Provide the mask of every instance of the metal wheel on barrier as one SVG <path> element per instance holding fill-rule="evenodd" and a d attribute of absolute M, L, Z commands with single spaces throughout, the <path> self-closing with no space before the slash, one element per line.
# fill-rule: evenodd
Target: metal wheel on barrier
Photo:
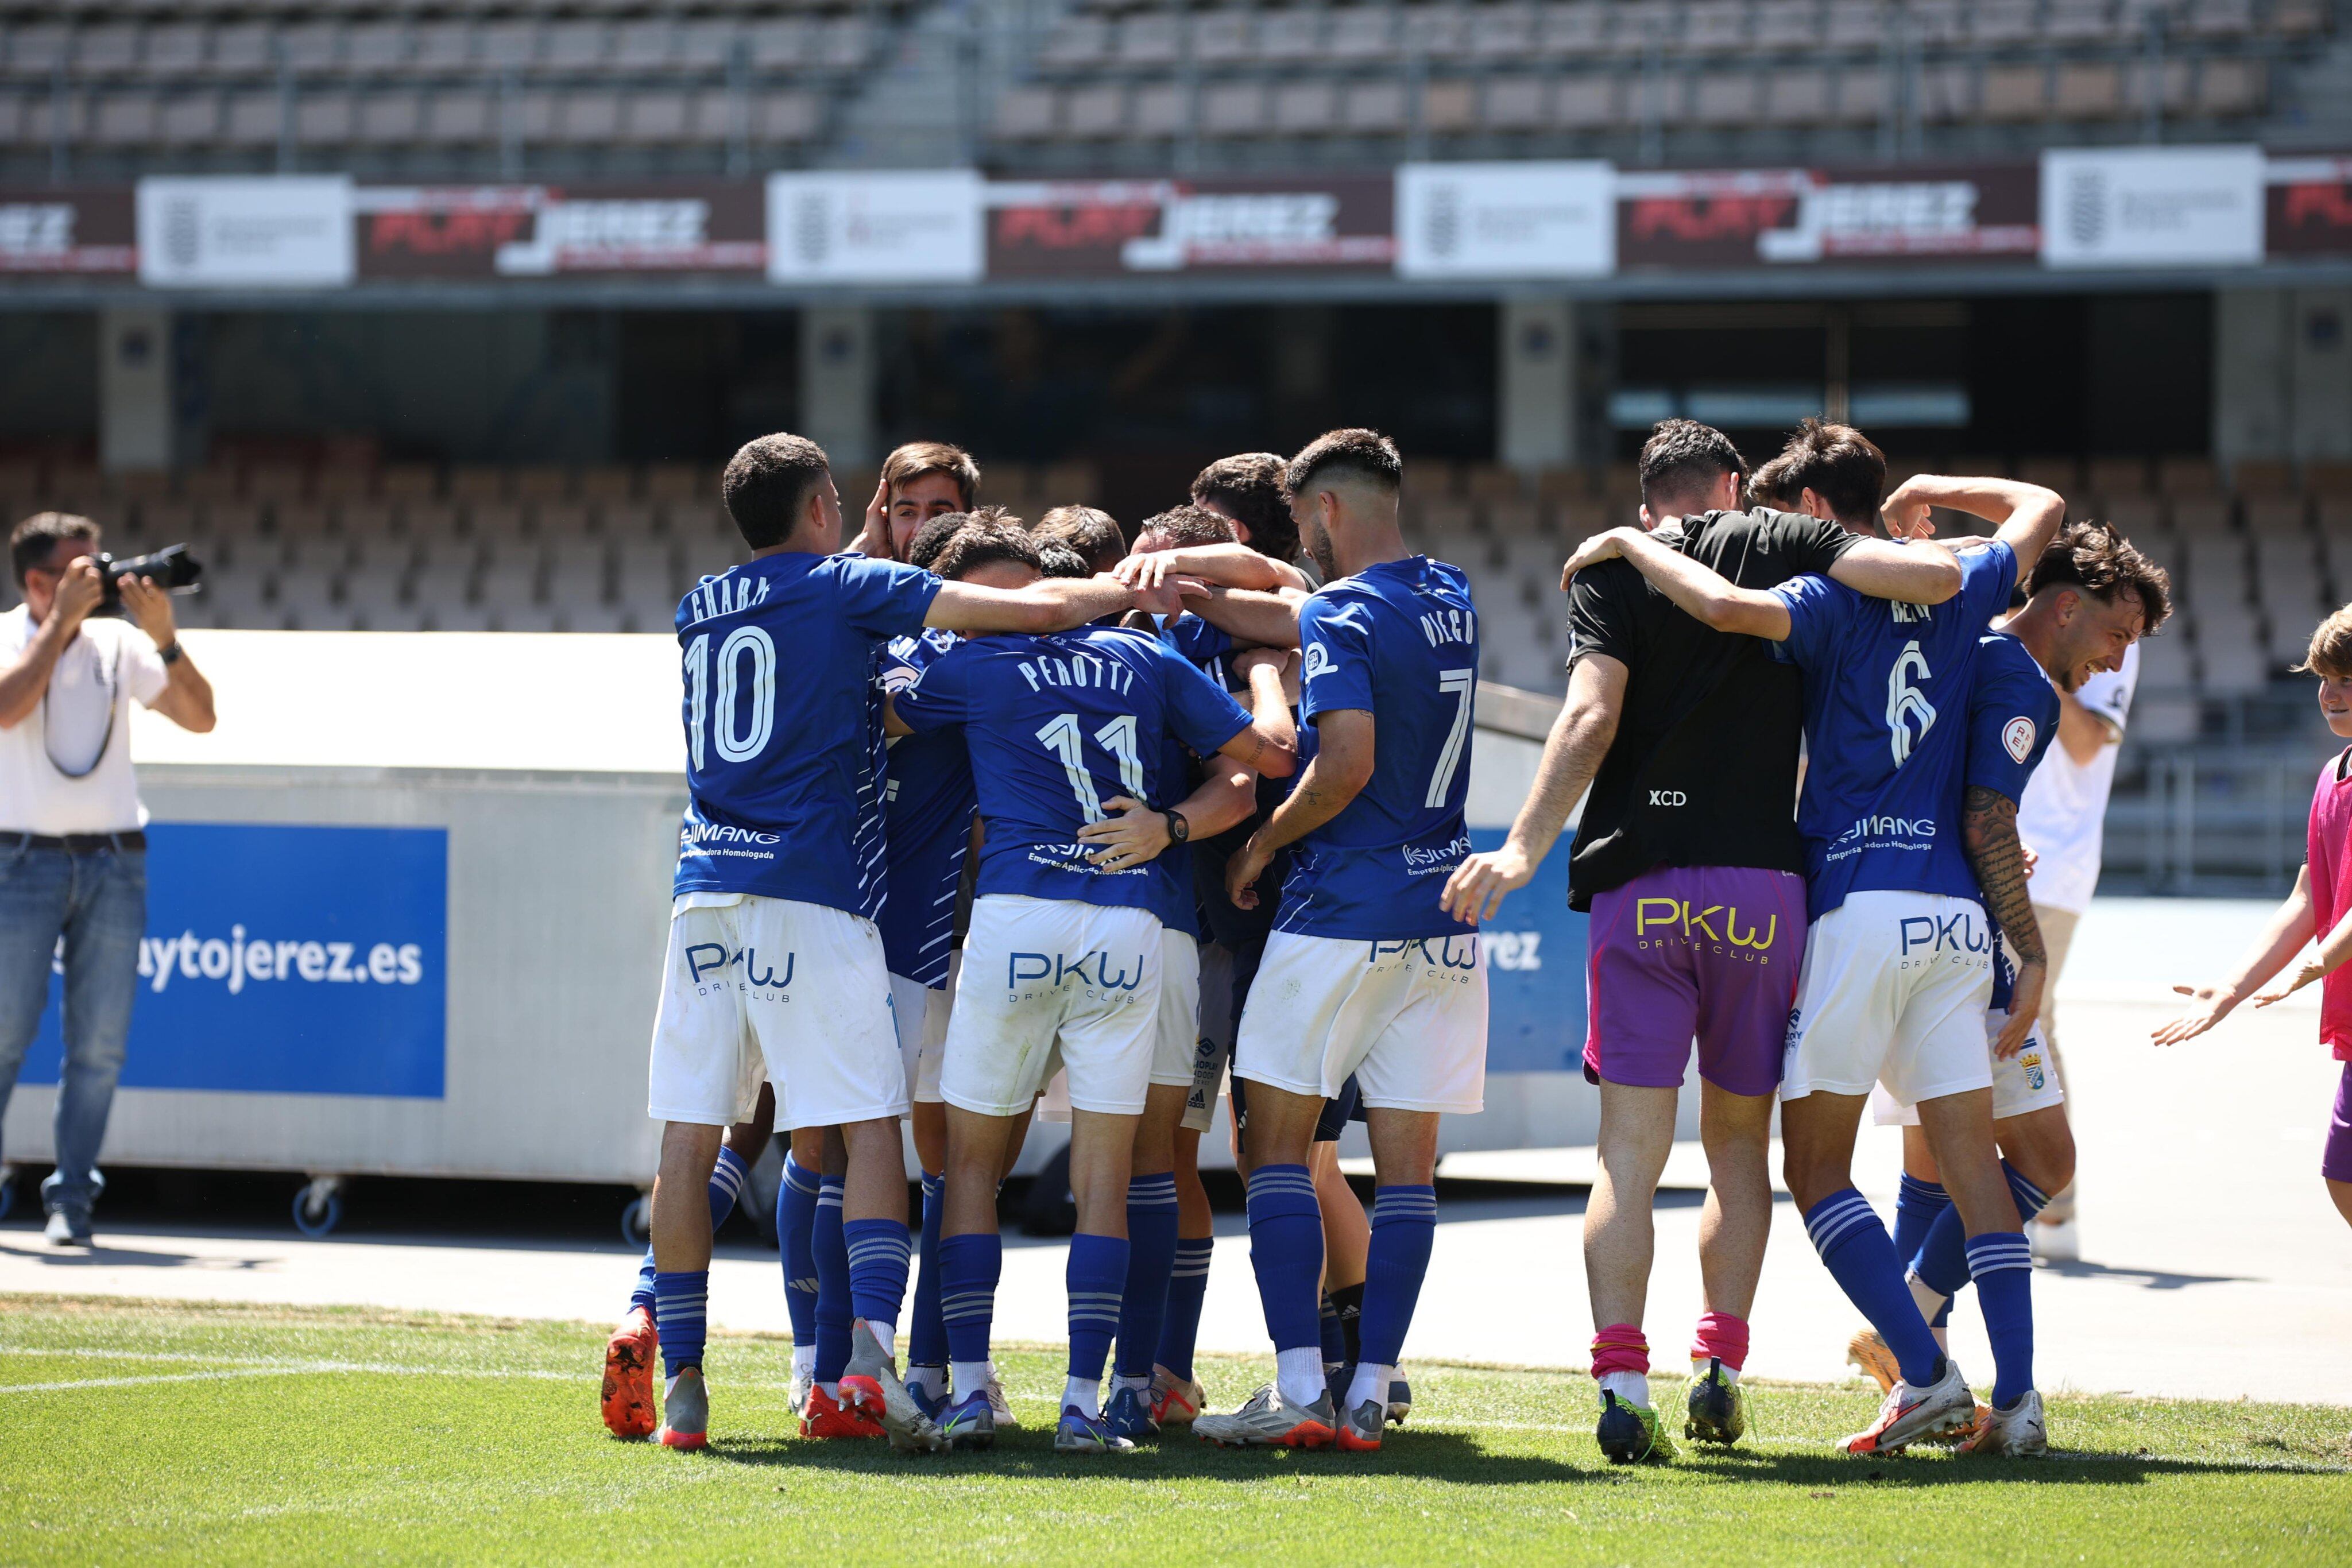
<path fill-rule="evenodd" d="M 650 1243 L 650 1206 L 648 1194 L 641 1194 L 624 1207 L 620 1222 L 621 1233 L 625 1243 L 633 1248 L 643 1248 Z"/>
<path fill-rule="evenodd" d="M 321 1239 L 337 1228 L 343 1215 L 344 1207 L 341 1193 L 344 1179 L 338 1176 L 313 1176 L 295 1196 L 292 1206 L 293 1223 L 299 1233 L 307 1238 Z"/>

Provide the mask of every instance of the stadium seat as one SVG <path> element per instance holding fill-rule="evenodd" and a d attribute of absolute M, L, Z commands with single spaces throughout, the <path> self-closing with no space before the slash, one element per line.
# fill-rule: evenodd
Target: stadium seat
<path fill-rule="evenodd" d="M 1607 75 L 1566 76 L 1558 80 L 1553 96 L 1553 124 L 1563 130 L 1601 130 L 1617 122 L 1621 110 L 1620 78 Z"/>
<path fill-rule="evenodd" d="M 2061 120 L 2089 120 L 2113 118 L 2126 109 L 2122 71 L 2116 64 L 2105 62 L 2065 62 L 2058 66 L 2052 98 L 2052 112 Z"/>
<path fill-rule="evenodd" d="M 1324 13 L 1303 9 L 1270 12 L 1262 16 L 1257 27 L 1256 57 L 1271 63 L 1292 63 L 1314 60 L 1319 54 L 1323 42 Z"/>
<path fill-rule="evenodd" d="M 1084 139 L 1099 139 L 1118 135 L 1126 127 L 1126 89 L 1117 83 L 1079 87 L 1069 91 L 1065 101 L 1063 131 L 1068 136 Z"/>
<path fill-rule="evenodd" d="M 1601 50 L 1610 32 L 1610 19 L 1606 6 L 1588 1 L 1584 3 L 1548 5 L 1538 16 L 1536 33 L 1536 49 L 1540 55 L 1587 62 Z"/>

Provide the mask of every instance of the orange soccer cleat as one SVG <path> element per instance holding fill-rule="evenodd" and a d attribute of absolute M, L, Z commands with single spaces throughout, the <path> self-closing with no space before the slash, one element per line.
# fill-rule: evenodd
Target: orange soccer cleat
<path fill-rule="evenodd" d="M 819 1386 L 813 1388 L 801 1417 L 801 1436 L 812 1438 L 875 1438 L 886 1436 L 880 1422 L 855 1408 L 840 1403 Z"/>
<path fill-rule="evenodd" d="M 633 1310 L 608 1339 L 601 1394 L 602 1418 L 610 1432 L 620 1438 L 641 1439 L 653 1436 L 656 1425 L 651 1371 L 658 1352 L 657 1332 L 652 1312 L 642 1307 Z"/>

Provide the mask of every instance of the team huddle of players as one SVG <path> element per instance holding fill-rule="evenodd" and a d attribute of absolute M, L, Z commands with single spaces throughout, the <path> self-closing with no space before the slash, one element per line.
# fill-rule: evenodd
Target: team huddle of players
<path fill-rule="evenodd" d="M 1825 1264 L 1864 1315 L 1887 1400 L 1854 1452 L 1957 1437 L 1987 1452 L 2041 1451 L 2023 1222 L 2073 1172 L 2055 1075 L 2033 1026 L 2048 969 L 2015 825 L 2016 801 L 2058 726 L 2058 702 L 2166 616 L 2164 575 L 2108 528 L 2065 523 L 2060 497 L 2008 480 L 1919 477 L 1885 491 L 1885 460 L 1859 432 L 1813 422 L 1754 476 L 1719 432 L 1674 420 L 1643 451 L 1643 524 L 1585 540 L 1563 569 L 1573 637 L 1569 695 L 1528 801 L 1500 849 L 1473 855 L 1463 821 L 1479 659 L 1477 618 L 1462 572 L 1408 549 L 1397 525 L 1402 458 L 1377 432 L 1333 430 L 1296 455 L 1226 458 L 1127 542 L 1105 514 L 1064 507 L 1030 524 L 977 505 L 978 468 L 958 449 L 927 443 L 895 452 L 853 540 L 822 450 L 789 434 L 752 441 L 727 465 L 723 496 L 752 556 L 689 592 L 677 613 L 690 786 L 650 1070 L 649 1114 L 665 1124 L 647 1260 L 606 1360 L 604 1419 L 625 1437 L 654 1433 L 653 1356 L 664 1362 L 659 1439 L 690 1448 L 708 1440 L 704 1317 L 711 1235 L 774 1125 L 793 1139 L 777 1205 L 803 1432 L 923 1450 L 985 1448 L 1013 1420 L 989 1354 L 1001 1260 L 996 1193 L 1040 1104 L 1070 1121 L 1069 1369 L 1054 1439 L 1060 1452 L 1118 1452 L 1178 1424 L 1227 1445 L 1374 1449 L 1411 1401 L 1397 1364 L 1432 1252 L 1438 1117 L 1482 1108 L 1487 1001 L 1477 922 L 1529 877 L 1590 788 L 1570 864 L 1571 903 L 1592 913 L 1587 1074 L 1601 1086 L 1601 1176 L 1587 1218 L 1601 1447 L 1623 1462 L 1672 1453 L 1647 1387 L 1648 1212 L 1695 1043 L 1712 1186 L 1685 1435 L 1731 1443 L 1746 1429 L 1739 1375 L 1772 1202 L 1764 1151 L 1777 1094 L 1790 1186 Z M 1234 1412 L 1211 1415 L 1191 1364 L 1211 1245 L 1196 1151 L 1228 1072 L 1256 1275 L 1277 1375 Z M 1848 1174 L 1859 1119 L 1874 1092 L 1879 1120 L 1913 1124 L 1892 1239 Z M 1981 1409 L 1939 1336 L 1951 1296 L 1975 1281 L 1997 1368 Z M 1377 1175 L 1370 1218 L 1338 1176 L 1331 1144 L 1349 1118 L 1365 1122 Z M 1928 537 L 1937 507 L 1994 526 L 1955 549 Z M 922 1163 L 922 1214 L 909 1226 L 901 1119 Z M 898 1343 L 917 1235 L 920 1253 L 901 1379 Z"/>

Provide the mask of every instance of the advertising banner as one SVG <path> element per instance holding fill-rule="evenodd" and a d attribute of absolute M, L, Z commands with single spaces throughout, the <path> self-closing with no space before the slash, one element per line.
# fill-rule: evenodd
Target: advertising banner
<path fill-rule="evenodd" d="M 1397 170 L 1395 190 L 1396 268 L 1407 277 L 1569 277 L 1606 276 L 1615 269 L 1614 168 L 1598 161 L 1404 164 Z"/>
<path fill-rule="evenodd" d="M 437 1098 L 444 1094 L 446 1014 L 447 835 L 445 829 L 156 823 L 148 830 L 148 934 L 141 942 L 137 990 L 121 1083 L 131 1088 Z M 61 979 L 53 972 L 48 1005 L 21 1075 L 24 1082 L 55 1084 L 61 1061 Z"/>
<path fill-rule="evenodd" d="M 353 194 L 358 275 L 362 278 L 495 278 L 690 272 L 760 274 L 768 261 L 763 190 L 757 181 L 712 181 L 573 188 L 541 185 L 485 186 L 360 186 Z"/>
<path fill-rule="evenodd" d="M 2037 169 L 2032 163 L 1917 166 L 1893 172 L 1885 168 L 1620 172 L 1617 181 L 1617 262 L 1625 268 L 1733 268 L 1864 261 L 2012 261 L 2035 256 L 2040 245 Z"/>
<path fill-rule="evenodd" d="M 878 284 L 978 282 L 984 274 L 985 251 L 982 218 L 982 177 L 972 170 L 775 173 L 766 180 L 767 276 L 776 283 Z"/>
<path fill-rule="evenodd" d="M 347 286 L 354 279 L 351 182 L 345 176 L 282 176 L 275 177 L 157 177 L 140 180 L 136 191 L 138 270 L 142 283 L 157 287 L 328 287 Z"/>
<path fill-rule="evenodd" d="M 1394 232 L 1395 181 L 1381 174 L 1296 177 L 1242 177 L 1189 180 L 993 183 L 987 187 L 987 273 L 992 278 L 1108 277 L 1182 272 L 1245 275 L 1391 268 L 1398 254 Z"/>
<path fill-rule="evenodd" d="M 0 274 L 128 274 L 137 270 L 134 207 L 131 188 L 0 187 Z"/>
<path fill-rule="evenodd" d="M 1507 894 L 1493 917 L 1482 923 L 1480 936 L 1489 984 L 1488 1071 L 1493 1072 L 1580 1071 L 1587 1030 L 1585 979 L 1589 917 L 1568 907 L 1568 857 L 1554 854 L 1544 861 L 1528 884 Z M 1497 848 L 1507 836 L 1502 830 L 1476 829 L 1470 833 L 1475 852 Z"/>
<path fill-rule="evenodd" d="M 2310 155 L 2268 160 L 2265 175 L 2265 245 L 2271 256 L 2321 256 L 2352 254 L 2352 155 Z"/>
<path fill-rule="evenodd" d="M 2042 154 L 2041 204 L 2044 264 L 2052 267 L 2254 265 L 2264 259 L 2264 161 L 2261 150 L 2251 145 L 2053 150 Z"/>

